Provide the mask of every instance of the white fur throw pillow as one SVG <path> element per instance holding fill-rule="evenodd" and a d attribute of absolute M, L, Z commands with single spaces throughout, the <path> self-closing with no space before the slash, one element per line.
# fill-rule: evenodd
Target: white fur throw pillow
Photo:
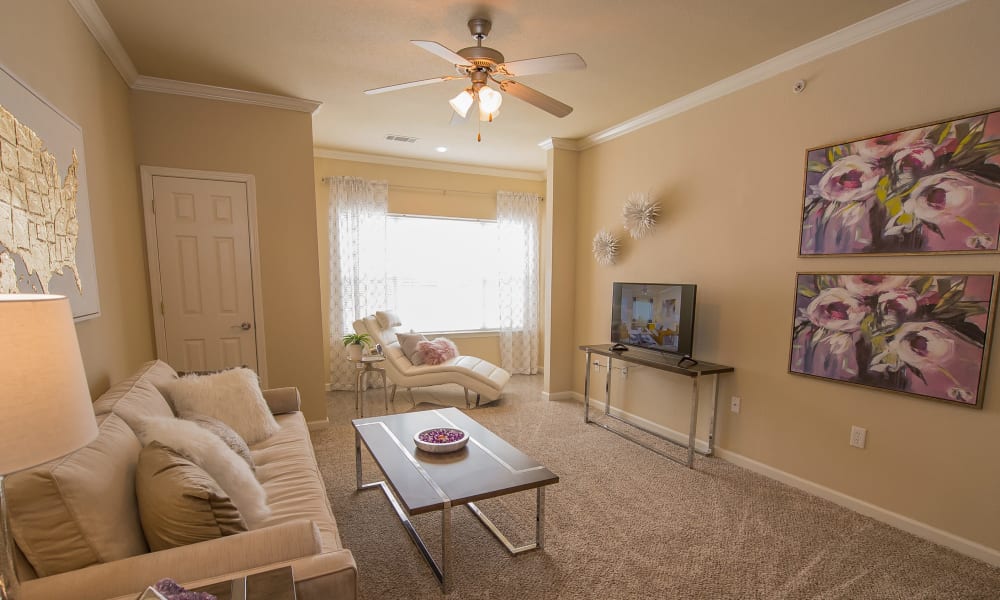
<path fill-rule="evenodd" d="M 230 498 L 251 529 L 267 518 L 271 512 L 266 503 L 266 493 L 245 461 L 241 458 L 215 434 L 190 421 L 165 417 L 145 418 L 141 423 L 138 437 L 144 446 L 154 441 L 172 449 L 194 463 L 210 475 Z"/>
<path fill-rule="evenodd" d="M 183 413 L 178 416 L 185 420 L 193 422 L 216 435 L 250 466 L 251 470 L 255 471 L 255 465 L 253 461 L 252 455 L 245 440 L 230 427 L 218 419 L 197 413 Z"/>
<path fill-rule="evenodd" d="M 190 375 L 168 382 L 164 387 L 178 414 L 198 413 L 218 419 L 231 427 L 251 446 L 268 438 L 281 429 L 272 415 L 263 397 L 256 373 L 246 368 L 236 368 L 209 375 Z"/>

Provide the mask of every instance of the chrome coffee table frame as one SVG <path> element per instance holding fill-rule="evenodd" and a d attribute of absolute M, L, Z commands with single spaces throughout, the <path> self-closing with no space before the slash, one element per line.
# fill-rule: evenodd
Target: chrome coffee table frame
<path fill-rule="evenodd" d="M 456 409 L 449 409 L 354 420 L 357 490 L 380 488 L 392 506 L 406 531 L 439 582 L 445 595 L 451 590 L 451 509 L 464 503 L 468 508 L 504 546 L 513 555 L 544 547 L 545 486 L 557 482 L 558 478 L 542 465 L 534 463 L 520 469 L 510 464 L 488 447 L 498 443 L 506 446 L 505 450 L 516 452 L 525 459 L 530 459 Z M 423 414 L 442 421 L 439 425 L 480 430 L 470 433 L 470 444 L 479 458 L 487 457 L 512 475 L 522 480 L 505 487 L 505 483 L 493 486 L 488 485 L 475 497 L 484 499 L 535 488 L 536 495 L 535 542 L 516 547 L 474 502 L 465 496 L 453 498 L 442 488 L 417 457 L 417 451 L 412 449 L 390 430 L 385 422 L 398 423 L 407 418 Z M 417 502 L 408 509 L 401 500 L 404 496 L 386 472 L 387 466 L 382 463 L 391 459 L 383 449 L 372 448 L 367 435 L 384 436 L 382 441 L 392 440 L 395 456 L 402 456 L 433 492 L 436 501 Z M 442 550 L 440 564 L 434 559 L 409 518 L 414 515 L 441 510 Z M 363 480 L 361 447 L 363 443 L 375 459 L 385 476 L 384 480 L 367 483 Z M 420 456 L 432 459 L 439 455 L 427 455 L 420 451 Z"/>

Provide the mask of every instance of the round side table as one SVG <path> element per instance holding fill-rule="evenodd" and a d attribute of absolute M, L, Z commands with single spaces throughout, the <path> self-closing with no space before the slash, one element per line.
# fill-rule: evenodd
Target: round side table
<path fill-rule="evenodd" d="M 356 410 L 360 418 L 364 418 L 364 408 L 363 395 L 366 390 L 367 378 L 370 373 L 380 373 L 382 380 L 386 414 L 389 414 L 388 382 L 385 370 L 379 364 L 385 361 L 385 357 L 378 355 L 364 356 L 358 361 L 354 361 L 349 358 L 347 360 L 354 363 L 357 370 L 356 385 Z"/>

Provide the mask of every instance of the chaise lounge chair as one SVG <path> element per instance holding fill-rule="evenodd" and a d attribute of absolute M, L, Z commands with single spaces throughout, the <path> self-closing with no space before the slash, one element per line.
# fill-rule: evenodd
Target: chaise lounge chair
<path fill-rule="evenodd" d="M 386 372 L 393 385 L 392 396 L 394 400 L 397 386 L 406 387 L 413 402 L 412 388 L 446 384 L 456 384 L 464 388 L 467 408 L 472 408 L 470 391 L 476 394 L 475 406 L 479 406 L 481 401 L 490 402 L 498 400 L 511 376 L 507 371 L 483 359 L 460 355 L 437 365 L 415 365 L 406 357 L 395 335 L 401 331 L 401 323 L 393 312 L 380 312 L 352 323 L 356 333 L 367 333 L 372 339 L 372 343 L 381 345 L 386 359 L 384 364 Z"/>

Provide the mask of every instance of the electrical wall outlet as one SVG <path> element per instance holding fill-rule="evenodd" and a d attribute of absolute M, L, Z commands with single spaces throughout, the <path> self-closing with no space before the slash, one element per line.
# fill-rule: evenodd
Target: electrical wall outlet
<path fill-rule="evenodd" d="M 742 400 L 740 396 L 731 396 L 731 403 L 730 408 L 732 413 L 740 413 L 741 407 L 741 402 Z"/>
<path fill-rule="evenodd" d="M 866 428 L 852 425 L 850 437 L 850 445 L 859 448 L 865 448 L 866 444 L 867 431 Z"/>

